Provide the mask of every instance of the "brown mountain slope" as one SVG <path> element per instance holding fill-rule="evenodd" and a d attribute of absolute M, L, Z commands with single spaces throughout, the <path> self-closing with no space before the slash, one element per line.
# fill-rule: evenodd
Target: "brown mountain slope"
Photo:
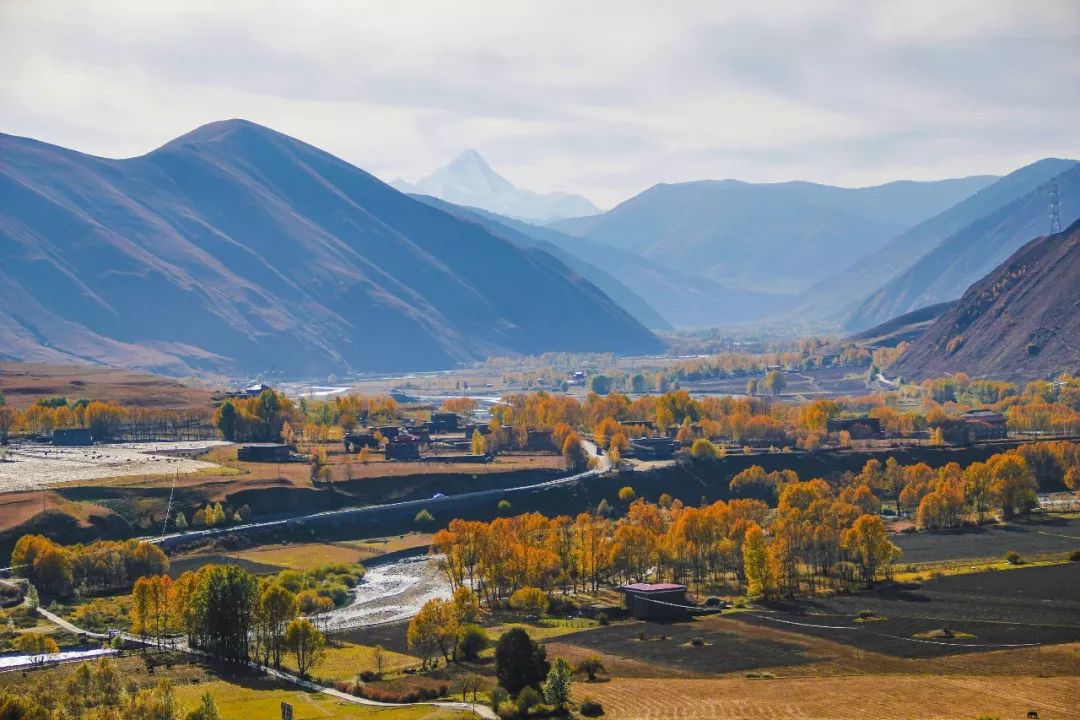
<path fill-rule="evenodd" d="M 29 139 L 0 134 L 0 360 L 110 364 L 176 374 L 199 372 L 235 374 L 275 367 L 293 375 L 445 368 L 495 355 L 552 351 L 646 353 L 663 349 L 657 338 L 600 290 L 546 252 L 517 245 L 481 227 L 405 196 L 357 167 L 305 143 L 250 122 L 233 120 L 206 125 L 143 156 L 119 160 L 93 157 Z"/>
<path fill-rule="evenodd" d="M 962 371 L 972 376 L 1019 380 L 1054 376 L 1063 371 L 1075 372 L 1080 369 L 1080 224 L 1079 220 L 1062 233 L 1033 239 L 990 273 L 970 287 L 956 304 L 932 325 L 922 337 L 912 344 L 890 371 L 910 380 L 937 376 Z"/>

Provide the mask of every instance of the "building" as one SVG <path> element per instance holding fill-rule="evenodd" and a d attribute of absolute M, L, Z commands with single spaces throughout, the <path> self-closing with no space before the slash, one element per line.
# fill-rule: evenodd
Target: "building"
<path fill-rule="evenodd" d="M 257 383 L 243 389 L 238 395 L 242 397 L 246 397 L 250 398 L 259 396 L 263 391 L 271 389 L 270 386 L 261 383 Z"/>
<path fill-rule="evenodd" d="M 90 446 L 93 442 L 91 431 L 87 428 L 67 428 L 54 430 L 52 434 L 52 441 L 54 445 L 61 446 Z"/>
<path fill-rule="evenodd" d="M 237 448 L 237 457 L 238 461 L 253 462 L 286 462 L 290 460 L 293 449 L 290 445 L 279 443 L 248 443 Z"/>
<path fill-rule="evenodd" d="M 534 451 L 548 451 L 556 449 L 554 443 L 551 430 L 537 429 L 529 429 L 527 432 L 526 448 Z"/>
<path fill-rule="evenodd" d="M 1002 414 L 989 410 L 972 410 L 963 414 L 961 418 L 967 425 L 971 436 L 976 440 L 1007 439 L 1007 420 Z"/>
<path fill-rule="evenodd" d="M 436 434 L 457 432 L 459 429 L 459 417 L 456 413 L 450 412 L 433 412 L 428 427 L 431 433 Z"/>
<path fill-rule="evenodd" d="M 641 437 L 630 439 L 628 451 L 623 456 L 646 460 L 663 460 L 672 458 L 679 444 L 665 437 Z"/>
<path fill-rule="evenodd" d="M 617 588 L 623 595 L 623 604 L 636 619 L 649 620 L 679 620 L 688 616 L 689 605 L 686 595 L 687 587 L 681 584 L 669 583 L 634 583 Z"/>
<path fill-rule="evenodd" d="M 858 417 L 845 417 L 828 419 L 826 429 L 829 434 L 833 434 L 845 431 L 849 432 L 852 439 L 869 439 L 882 436 L 880 419 L 867 416 Z"/>
<path fill-rule="evenodd" d="M 348 453 L 354 453 L 365 447 L 372 449 L 378 449 L 379 444 L 377 439 L 373 433 L 361 433 L 352 432 L 344 434 L 343 438 L 344 449 Z"/>
<path fill-rule="evenodd" d="M 384 449 L 384 455 L 386 460 L 418 460 L 421 458 L 420 451 L 421 442 L 419 437 L 405 433 L 398 433 L 394 439 L 388 441 Z"/>
<path fill-rule="evenodd" d="M 963 414 L 957 418 L 942 420 L 933 426 L 941 431 L 942 438 L 946 443 L 960 445 L 968 444 L 975 441 L 1007 439 L 1007 427 L 1005 417 L 999 413 L 987 410 L 974 410 Z"/>
<path fill-rule="evenodd" d="M 380 433 L 381 435 L 389 440 L 395 439 L 401 431 L 400 427 L 395 425 L 386 425 L 382 426 L 374 427 L 374 431 Z"/>

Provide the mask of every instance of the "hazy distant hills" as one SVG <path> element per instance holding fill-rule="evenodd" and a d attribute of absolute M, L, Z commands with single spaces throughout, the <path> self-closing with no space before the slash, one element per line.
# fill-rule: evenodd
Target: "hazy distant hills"
<path fill-rule="evenodd" d="M 548 250 L 578 271 L 651 328 L 700 327 L 751 321 L 776 313 L 789 302 L 790 296 L 749 291 L 736 291 L 700 276 L 682 272 L 629 251 L 560 232 L 554 229 L 508 218 L 475 208 L 464 208 L 443 203 L 445 207 L 453 208 L 476 220 L 498 234 L 503 234 L 518 242 Z M 428 202 L 443 202 L 427 197 Z"/>
<path fill-rule="evenodd" d="M 914 380 L 962 371 L 974 377 L 990 376 L 995 378 L 1022 379 L 1051 376 L 1063 371 L 1080 372 L 1080 221 L 1062 233 L 1040 237 L 1027 243 L 984 277 L 979 280 L 918 339 L 888 371 Z"/>
<path fill-rule="evenodd" d="M 795 294 L 836 273 L 839 268 L 874 252 L 902 231 L 936 214 L 992 183 L 997 178 L 981 176 L 932 182 L 896 182 L 869 188 L 851 189 L 801 182 L 754 184 L 734 180 L 708 181 L 656 185 L 601 215 L 555 222 L 551 228 L 640 254 L 659 263 L 706 278 L 736 290 Z"/>
<path fill-rule="evenodd" d="M 670 330 L 673 326 L 640 295 L 611 274 L 575 255 L 561 244 L 544 238 L 544 234 L 557 235 L 554 231 L 497 215 L 481 209 L 459 206 L 431 196 L 412 195 L 418 200 L 472 222 L 478 223 L 491 233 L 529 247 L 536 247 L 553 255 L 601 290 L 648 328 L 658 330 Z"/>
<path fill-rule="evenodd" d="M 403 192 L 432 196 L 459 205 L 479 208 L 514 218 L 543 222 L 594 214 L 598 212 L 597 207 L 580 195 L 559 192 L 542 194 L 519 188 L 493 170 L 478 152 L 470 149 L 463 152 L 452 161 L 426 177 L 413 183 L 400 179 L 393 181 L 392 185 Z"/>
<path fill-rule="evenodd" d="M 206 125 L 144 156 L 122 160 L 96 158 L 24 138 L 0 136 L 0 357 L 92 361 L 174 372 L 253 370 L 274 367 L 296 374 L 314 375 L 334 371 L 438 368 L 495 354 L 573 351 L 652 352 L 662 346 L 646 328 L 592 284 L 546 252 L 522 246 L 398 192 L 367 173 L 312 146 L 252 123 L 234 120 Z"/>
<path fill-rule="evenodd" d="M 970 285 L 995 267 L 1025 243 L 1049 229 L 1050 182 L 1045 179 L 1035 188 L 969 224 L 943 240 L 858 305 L 844 325 L 851 330 L 861 329 L 918 308 L 959 298 Z M 1039 170 L 1060 167 L 1062 163 L 1071 168 L 1053 178 L 1059 189 L 1061 223 L 1067 226 L 1080 217 L 1080 165 L 1070 161 L 1043 161 Z"/>
<path fill-rule="evenodd" d="M 790 314 L 805 318 L 824 319 L 840 319 L 852 314 L 858 304 L 891 279 L 901 274 L 921 257 L 954 234 L 1033 191 L 1055 176 L 1075 165 L 1075 161 L 1049 158 L 1041 160 L 1009 173 L 952 206 L 899 234 L 873 253 L 819 282 L 805 292 L 792 307 Z M 861 328 L 888 319 L 875 314 L 873 318 L 859 318 L 853 326 Z M 956 299 L 962 289 L 949 299 Z"/>

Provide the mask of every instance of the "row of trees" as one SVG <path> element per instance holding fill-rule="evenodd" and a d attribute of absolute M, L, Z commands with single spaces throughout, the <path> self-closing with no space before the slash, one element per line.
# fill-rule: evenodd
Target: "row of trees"
<path fill-rule="evenodd" d="M 160 644 L 173 634 L 183 634 L 190 645 L 221 659 L 246 661 L 255 660 L 265 665 L 280 667 L 286 651 L 293 653 L 299 673 L 306 674 L 321 659 L 326 638 L 309 620 L 300 616 L 301 607 L 298 595 L 274 579 L 260 580 L 242 568 L 232 565 L 207 565 L 196 571 L 186 572 L 174 581 L 166 575 L 139 578 L 132 589 L 131 632 L 146 638 L 156 638 Z"/>
<path fill-rule="evenodd" d="M 86 545 L 62 546 L 41 535 L 24 535 L 17 541 L 11 556 L 11 565 L 43 591 L 62 597 L 70 596 L 77 591 L 97 591 L 130 587 L 139 576 L 166 573 L 169 566 L 168 558 L 159 547 L 144 541 L 99 541 Z"/>
<path fill-rule="evenodd" d="M 504 602 L 523 588 L 594 591 L 604 584 L 647 578 L 698 583 L 737 583 L 753 595 L 793 594 L 824 579 L 849 582 L 859 579 L 869 584 L 887 572 L 899 551 L 887 541 L 882 521 L 821 480 L 788 483 L 782 492 L 779 511 L 770 518 L 768 506 L 759 500 L 720 501 L 701 507 L 688 506 L 665 495 L 655 504 L 640 498 L 630 503 L 624 515 L 614 521 L 597 512 L 551 518 L 535 513 L 483 522 L 455 519 L 433 538 L 433 553 L 438 553 L 451 585 L 471 589 L 488 605 Z"/>
<path fill-rule="evenodd" d="M 199 408 L 177 410 L 126 406 L 116 403 L 85 399 L 71 400 L 65 397 L 54 396 L 42 399 L 22 410 L 0 404 L 0 444 L 8 442 L 11 435 L 19 433 L 47 436 L 57 429 L 89 428 L 95 439 L 101 440 L 203 437 L 210 426 L 210 411 Z"/>

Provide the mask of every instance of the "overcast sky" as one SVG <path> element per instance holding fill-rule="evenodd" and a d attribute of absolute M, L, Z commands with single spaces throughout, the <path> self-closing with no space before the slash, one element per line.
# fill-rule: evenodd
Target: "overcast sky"
<path fill-rule="evenodd" d="M 528 189 L 578 191 L 602 206 L 610 206 L 657 182 L 730 177 L 754 181 L 802 179 L 846 185 L 1005 172 L 1044 156 L 1080 157 L 1080 5 L 1077 0 L 982 0 L 671 2 L 514 0 L 241 2 L 232 0 L 0 0 L 0 130 L 111 157 L 138 155 L 206 122 L 240 116 L 311 142 L 386 179 L 419 177 L 472 146 L 513 182 Z"/>

